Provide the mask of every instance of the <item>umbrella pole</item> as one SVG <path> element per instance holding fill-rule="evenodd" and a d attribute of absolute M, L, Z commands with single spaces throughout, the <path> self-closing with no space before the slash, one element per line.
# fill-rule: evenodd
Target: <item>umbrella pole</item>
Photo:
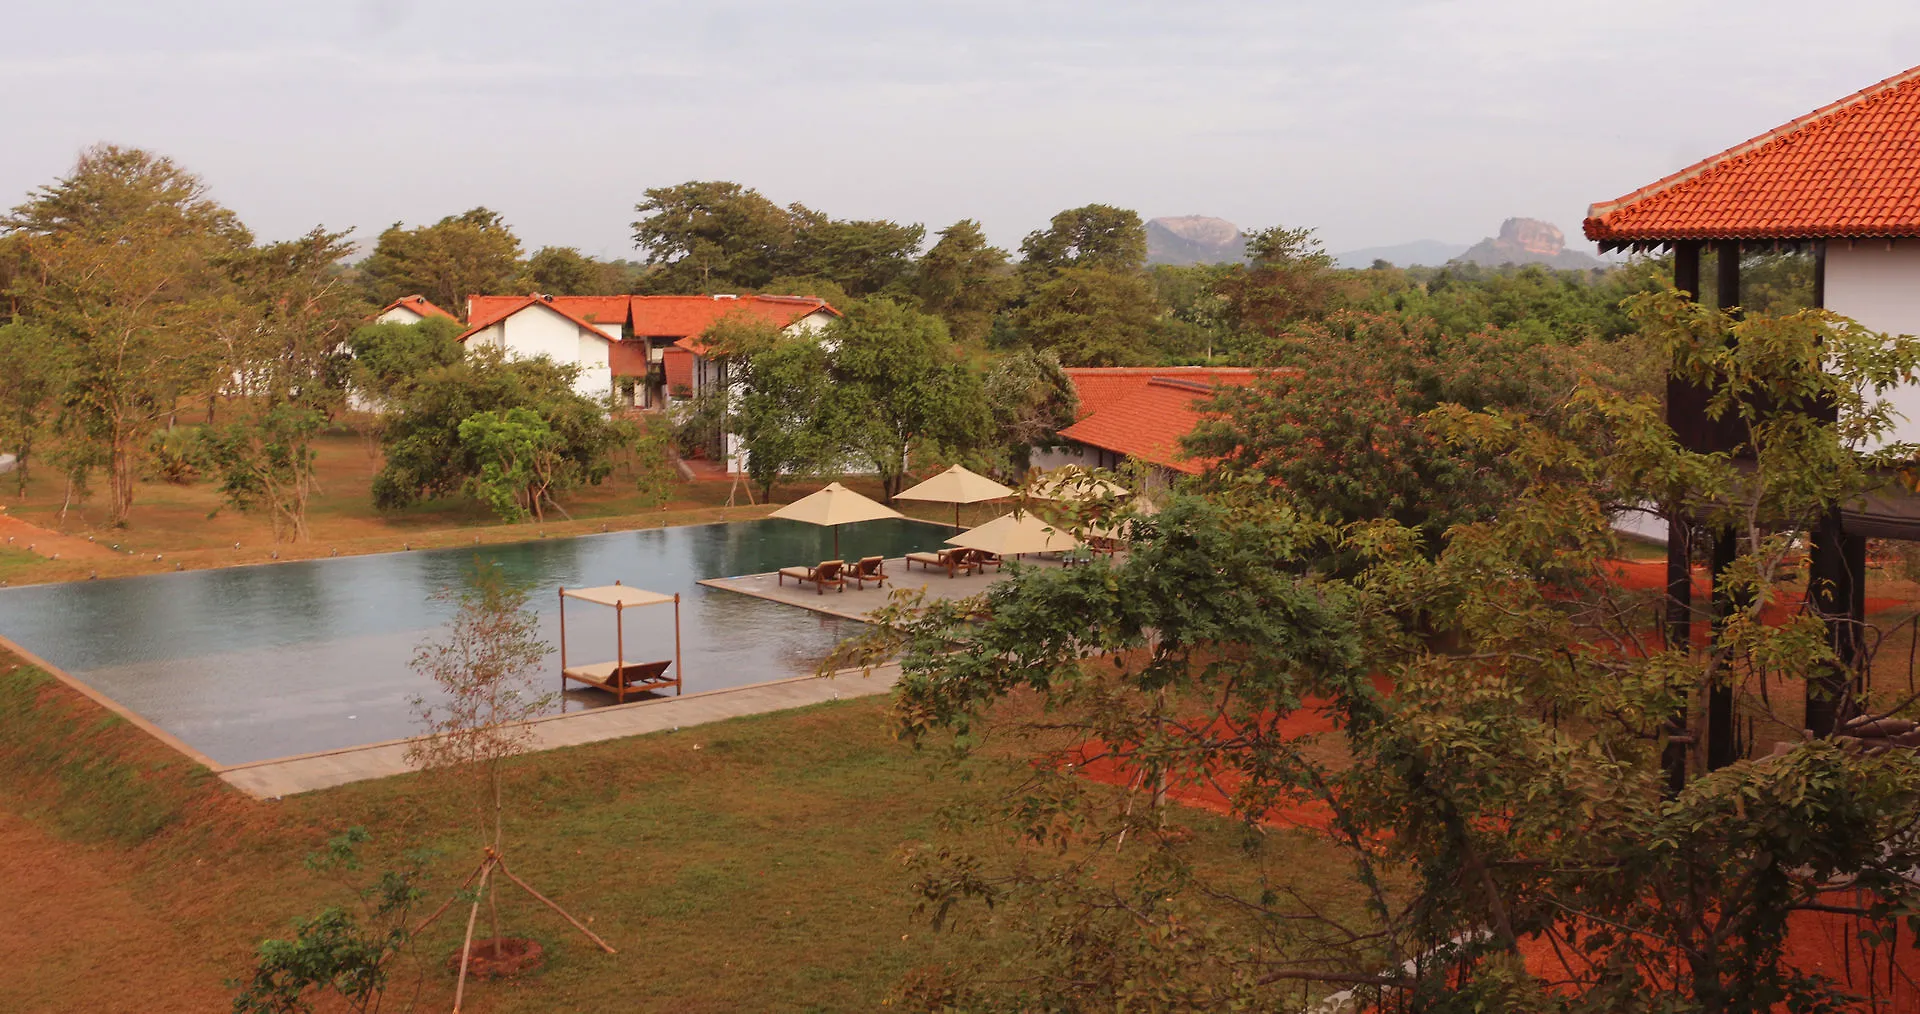
<path fill-rule="evenodd" d="M 959 518 L 960 512 L 960 504 L 955 501 L 954 508 L 954 526 L 957 533 L 961 531 Z"/>
<path fill-rule="evenodd" d="M 836 559 L 840 556 L 840 551 L 838 537 L 838 525 L 832 526 L 833 536 L 833 554 Z"/>

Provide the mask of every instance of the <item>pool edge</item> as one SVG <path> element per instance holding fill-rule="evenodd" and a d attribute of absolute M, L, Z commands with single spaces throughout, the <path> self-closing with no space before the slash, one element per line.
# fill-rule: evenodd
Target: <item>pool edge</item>
<path fill-rule="evenodd" d="M 4 649 L 29 664 L 49 674 L 66 686 L 123 719 L 195 763 L 218 775 L 229 769 L 160 727 L 1 634 L 0 649 Z"/>

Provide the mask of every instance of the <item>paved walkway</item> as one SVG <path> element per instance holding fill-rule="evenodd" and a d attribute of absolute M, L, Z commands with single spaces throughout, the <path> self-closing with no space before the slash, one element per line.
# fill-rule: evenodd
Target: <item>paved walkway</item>
<path fill-rule="evenodd" d="M 529 750 L 544 750 L 670 730 L 811 705 L 838 699 L 871 696 L 889 692 L 899 677 L 898 665 L 879 666 L 869 676 L 853 670 L 830 677 L 805 677 L 667 698 L 600 707 L 581 713 L 551 716 L 530 722 L 535 734 Z M 352 782 L 402 774 L 413 770 L 404 758 L 409 741 L 396 741 L 228 767 L 218 772 L 222 780 L 253 797 L 267 799 L 333 787 Z"/>
<path fill-rule="evenodd" d="M 911 571 L 906 569 L 904 558 L 892 558 L 883 563 L 889 579 L 885 587 L 869 583 L 863 590 L 849 584 L 843 592 L 830 589 L 819 591 L 812 585 L 799 584 L 790 579 L 780 580 L 776 573 L 769 573 L 699 581 L 705 586 L 778 602 L 844 618 L 867 620 L 871 612 L 887 604 L 891 595 L 898 590 L 922 590 L 929 602 L 976 595 L 1010 574 L 1007 570 L 987 570 L 980 573 L 950 577 L 945 570 L 924 570 L 916 563 Z M 1031 557 L 1021 561 L 1025 567 L 1056 568 L 1061 565 L 1053 560 Z"/>

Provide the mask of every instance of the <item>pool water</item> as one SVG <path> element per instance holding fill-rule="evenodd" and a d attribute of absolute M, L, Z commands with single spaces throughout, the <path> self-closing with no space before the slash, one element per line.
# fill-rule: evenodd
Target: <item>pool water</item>
<path fill-rule="evenodd" d="M 418 732 L 410 701 L 438 691 L 408 666 L 418 644 L 441 637 L 453 610 L 433 593 L 458 584 L 477 558 L 531 584 L 549 654 L 550 688 L 559 689 L 557 588 L 621 583 L 681 596 L 684 694 L 810 673 L 838 641 L 861 628 L 859 623 L 698 585 L 700 579 L 758 573 L 832 557 L 831 530 L 772 519 L 534 541 L 507 545 L 395 553 L 0 590 L 0 633 L 225 765 L 403 738 Z M 952 530 L 915 521 L 885 520 L 841 527 L 839 556 L 897 555 L 937 547 Z M 568 660 L 575 664 L 613 659 L 614 610 L 574 600 L 567 607 Z M 628 660 L 673 658 L 673 609 L 659 606 L 627 610 L 624 636 Z M 611 703 L 611 695 L 576 684 L 553 708 L 571 711 Z"/>

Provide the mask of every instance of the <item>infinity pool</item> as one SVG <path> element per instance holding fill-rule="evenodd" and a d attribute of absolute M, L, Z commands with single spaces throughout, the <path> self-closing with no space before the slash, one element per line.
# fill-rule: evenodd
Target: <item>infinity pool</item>
<path fill-rule="evenodd" d="M 517 544 L 375 555 L 0 590 L 0 632 L 224 765 L 402 738 L 416 733 L 410 700 L 436 691 L 408 667 L 416 645 L 438 636 L 453 611 L 431 595 L 455 584 L 478 557 L 533 585 L 544 637 L 556 650 L 548 659 L 552 688 L 559 689 L 557 588 L 623 583 L 682 596 L 684 692 L 690 693 L 810 673 L 836 643 L 861 624 L 698 585 L 701 579 L 763 572 L 831 557 L 832 531 L 795 522 L 764 520 L 535 541 Z M 890 520 L 841 527 L 840 556 L 899 555 L 938 546 L 951 530 L 919 522 Z M 612 658 L 613 610 L 574 601 L 567 609 L 570 660 Z M 625 630 L 628 659 L 672 658 L 672 608 L 629 609 Z M 557 702 L 554 710 L 578 710 L 612 701 L 600 691 L 575 688 Z"/>

